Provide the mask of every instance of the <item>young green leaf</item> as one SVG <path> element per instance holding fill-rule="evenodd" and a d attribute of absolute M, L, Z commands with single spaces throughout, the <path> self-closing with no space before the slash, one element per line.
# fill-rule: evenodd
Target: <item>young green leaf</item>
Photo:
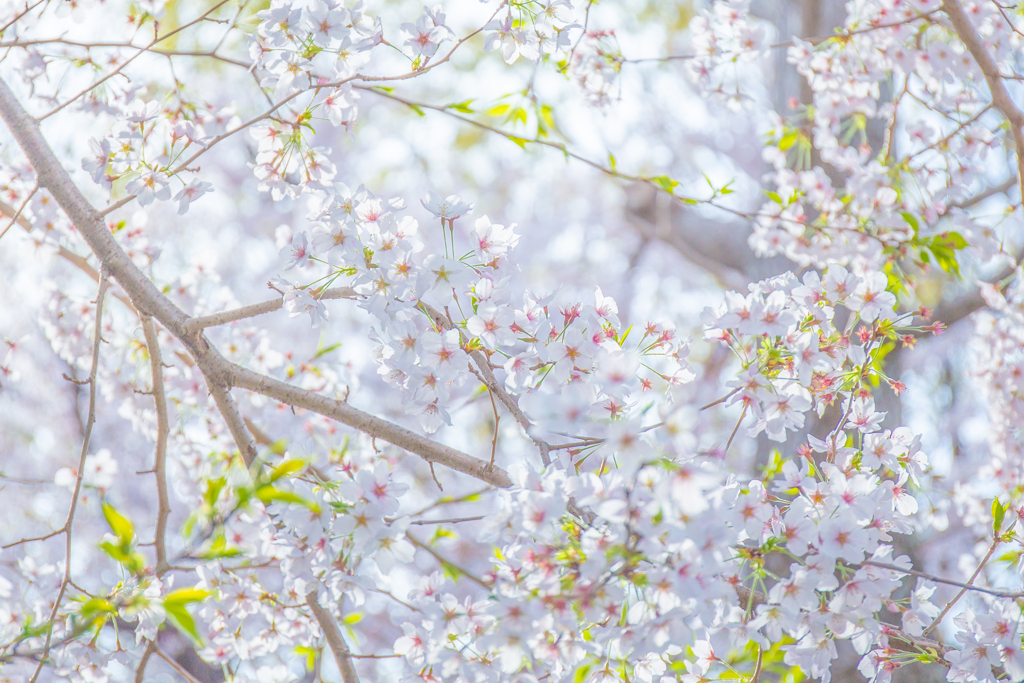
<path fill-rule="evenodd" d="M 994 498 L 992 502 L 991 509 L 993 521 L 993 532 L 995 536 L 999 536 L 1000 532 L 1005 516 L 1007 508 L 1002 505 L 997 498 Z"/>
<path fill-rule="evenodd" d="M 133 526 L 129 520 L 122 515 L 110 504 L 105 501 L 102 504 L 103 513 L 109 526 L 114 534 L 122 544 L 130 544 L 134 534 Z"/>

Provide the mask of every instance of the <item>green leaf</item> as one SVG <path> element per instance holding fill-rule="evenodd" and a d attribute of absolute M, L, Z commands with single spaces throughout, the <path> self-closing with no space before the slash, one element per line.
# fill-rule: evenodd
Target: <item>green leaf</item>
<path fill-rule="evenodd" d="M 110 601 L 104 598 L 97 597 L 93 597 L 84 600 L 79 607 L 79 613 L 75 621 L 83 624 L 87 624 L 90 629 L 97 633 L 102 628 L 106 621 L 116 615 L 117 609 Z"/>
<path fill-rule="evenodd" d="M 176 589 L 164 597 L 164 605 L 185 605 L 203 601 L 211 595 L 210 591 L 193 587 Z"/>
<path fill-rule="evenodd" d="M 134 530 L 130 521 L 122 515 L 110 504 L 105 501 L 102 504 L 103 513 L 112 531 L 122 544 L 129 544 L 134 536 Z"/>
<path fill-rule="evenodd" d="M 108 541 L 102 541 L 99 546 L 102 549 L 112 558 L 120 564 L 132 574 L 139 574 L 143 572 L 145 568 L 145 558 L 139 553 L 133 550 L 130 543 L 120 545 L 116 545 Z"/>
<path fill-rule="evenodd" d="M 679 183 L 664 175 L 649 178 L 649 179 L 658 185 L 666 192 L 670 194 L 674 194 L 674 188 L 678 186 Z"/>
<path fill-rule="evenodd" d="M 339 342 L 332 345 L 326 347 L 320 346 L 313 357 L 313 360 L 315 360 L 334 351 L 342 346 L 342 342 Z"/>
<path fill-rule="evenodd" d="M 630 325 L 619 337 L 618 341 L 620 348 L 621 348 L 628 336 L 632 329 L 633 325 Z"/>
<path fill-rule="evenodd" d="M 242 554 L 239 549 L 228 546 L 226 539 L 224 535 L 223 528 L 219 528 L 218 531 L 207 548 L 199 553 L 198 557 L 202 559 L 217 559 L 231 557 L 236 557 Z"/>
<path fill-rule="evenodd" d="M 511 104 L 503 103 L 490 108 L 491 109 L 486 110 L 486 114 L 490 116 L 499 116 L 503 115 L 511 109 Z"/>
<path fill-rule="evenodd" d="M 526 144 L 531 141 L 518 137 L 509 135 L 508 138 L 510 140 L 521 147 L 521 148 L 525 149 Z"/>
<path fill-rule="evenodd" d="M 959 233 L 952 231 L 947 231 L 939 235 L 935 240 L 946 246 L 955 250 L 959 250 L 968 246 L 966 239 Z"/>
<path fill-rule="evenodd" d="M 177 628 L 197 643 L 201 643 L 193 618 L 182 603 L 173 603 L 169 605 L 165 603 L 165 611 L 168 617 Z"/>
<path fill-rule="evenodd" d="M 304 506 L 312 511 L 318 511 L 319 507 L 313 502 L 306 499 L 291 491 L 279 489 L 271 485 L 265 485 L 256 490 L 255 496 L 265 504 L 276 503 L 293 504 Z"/>
<path fill-rule="evenodd" d="M 307 465 L 304 461 L 296 459 L 290 459 L 283 461 L 273 468 L 269 481 L 274 482 L 282 478 L 288 477 L 289 478 L 296 473 L 304 469 Z"/>
<path fill-rule="evenodd" d="M 425 113 L 419 105 L 412 103 L 406 102 L 407 106 L 418 114 L 419 116 L 424 117 Z"/>
<path fill-rule="evenodd" d="M 907 224 L 913 229 L 915 236 L 918 234 L 920 225 L 918 220 L 913 214 L 904 211 L 899 213 L 904 219 Z"/>
<path fill-rule="evenodd" d="M 517 121 L 526 124 L 528 119 L 527 111 L 521 107 L 516 107 L 511 110 L 506 119 L 506 122 L 512 122 L 513 124 Z"/>
<path fill-rule="evenodd" d="M 573 677 L 573 683 L 582 683 L 585 679 L 591 670 L 593 665 L 591 664 L 587 664 L 577 669 Z"/>
<path fill-rule="evenodd" d="M 311 647 L 305 646 L 297 646 L 293 649 L 296 653 L 303 657 L 306 668 L 309 671 L 313 671 L 315 664 L 317 651 Z"/>
<path fill-rule="evenodd" d="M 112 614 L 116 613 L 116 608 L 110 601 L 104 598 L 93 597 L 84 601 L 79 608 L 79 612 L 82 616 L 89 617 L 95 616 L 98 614 Z"/>
<path fill-rule="evenodd" d="M 993 520 L 993 532 L 995 536 L 999 536 L 1000 532 L 1005 516 L 1007 508 L 1002 505 L 997 498 L 993 498 L 991 509 Z"/>
<path fill-rule="evenodd" d="M 778 144 L 778 148 L 783 151 L 790 149 L 797 142 L 799 134 L 797 131 L 791 131 L 782 137 Z"/>
<path fill-rule="evenodd" d="M 215 505 L 221 492 L 226 484 L 226 478 L 222 476 L 216 479 L 207 481 L 207 488 L 203 495 L 204 501 L 211 507 Z"/>
<path fill-rule="evenodd" d="M 469 114 L 476 113 L 470 106 L 474 99 L 470 99 L 465 101 L 457 103 L 450 104 L 445 107 L 448 109 L 452 109 L 459 112 Z"/>
<path fill-rule="evenodd" d="M 545 104 L 540 107 L 540 116 L 541 120 L 546 127 L 551 129 L 555 129 L 555 122 L 553 116 L 553 108 L 549 105 Z"/>

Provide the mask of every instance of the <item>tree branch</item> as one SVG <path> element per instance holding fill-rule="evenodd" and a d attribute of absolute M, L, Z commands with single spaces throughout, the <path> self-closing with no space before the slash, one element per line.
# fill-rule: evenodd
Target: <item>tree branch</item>
<path fill-rule="evenodd" d="M 330 418 L 418 455 L 429 462 L 436 463 L 467 474 L 496 487 L 503 488 L 511 486 L 511 480 L 502 468 L 489 466 L 487 462 L 415 433 L 401 426 L 376 417 L 352 407 L 346 402 L 329 398 L 318 393 L 306 390 L 254 372 L 221 359 L 226 366 L 226 376 L 233 386 L 244 388 L 296 407 L 307 409 Z"/>
<path fill-rule="evenodd" d="M 90 374 L 87 382 L 89 386 L 89 405 L 73 496 L 66 521 L 63 528 L 66 542 L 64 572 L 58 593 L 46 625 L 46 633 L 44 645 L 37 668 L 31 678 L 29 683 L 35 683 L 49 655 L 55 619 L 70 580 L 73 523 L 83 483 L 86 458 L 90 447 L 91 437 L 96 415 L 96 381 L 98 372 L 100 343 L 102 343 L 102 321 L 103 305 L 107 288 L 107 279 L 104 272 L 100 278 L 96 303 L 93 350 Z"/>
<path fill-rule="evenodd" d="M 497 487 L 509 487 L 511 482 L 504 470 L 391 423 L 353 408 L 343 401 L 335 400 L 256 373 L 227 361 L 205 337 L 189 330 L 190 318 L 150 281 L 119 246 L 105 225 L 102 217 L 77 188 L 41 134 L 38 124 L 22 107 L 4 80 L 0 79 L 0 114 L 35 170 L 40 187 L 47 189 L 72 221 L 94 253 L 128 295 L 137 310 L 155 318 L 184 345 L 200 369 L 243 455 L 251 462 L 255 457 L 255 447 L 228 391 L 231 386 L 249 389 L 288 404 L 311 410 L 412 452 L 430 462 L 441 464 L 470 475 Z"/>
<path fill-rule="evenodd" d="M 352 661 L 351 653 L 333 616 L 317 602 L 317 593 L 315 589 L 306 595 L 306 602 L 322 630 L 329 646 L 333 654 L 344 683 L 359 683 L 359 678 Z"/>
<path fill-rule="evenodd" d="M 143 683 L 145 679 L 145 672 L 149 661 L 151 657 L 156 651 L 156 645 L 155 641 L 150 641 L 145 649 L 135 672 L 134 683 Z"/>
<path fill-rule="evenodd" d="M 1017 107 L 1008 93 L 997 65 L 958 0 L 942 0 L 942 8 L 948 17 L 955 31 L 980 68 L 990 89 L 993 104 L 1003 115 L 1009 123 L 1016 147 L 1018 167 L 1018 180 L 1021 189 L 1022 201 L 1024 201 L 1024 129 L 1024 111 Z"/>
<path fill-rule="evenodd" d="M 139 47 L 137 53 L 129 58 L 118 67 L 97 80 L 71 98 L 40 117 L 40 121 L 53 115 L 119 73 L 133 61 L 140 56 L 150 51 L 153 46 L 188 28 L 204 19 L 228 2 L 228 0 L 222 0 L 195 19 L 178 27 L 162 36 L 156 36 L 150 44 L 144 47 Z"/>
<path fill-rule="evenodd" d="M 923 572 L 911 569 L 907 569 L 891 564 L 869 560 L 860 563 L 861 566 L 868 565 L 882 568 L 930 580 L 935 582 L 980 592 L 999 597 L 1014 599 L 1024 598 L 1024 592 L 1016 592 L 1007 590 L 993 589 L 975 586 L 970 584 L 947 579 Z"/>
<path fill-rule="evenodd" d="M 157 519 L 154 535 L 154 544 L 156 552 L 156 573 L 159 577 L 168 570 L 165 538 L 168 518 L 170 512 L 166 476 L 166 464 L 167 442 L 169 434 L 169 421 L 162 369 L 163 363 L 155 325 L 151 317 L 142 316 L 142 325 L 150 361 L 152 377 L 152 389 L 157 415 L 157 431 L 155 457 L 153 471 L 156 478 L 158 505 Z"/>
<path fill-rule="evenodd" d="M 194 334 L 206 328 L 261 315 L 281 309 L 283 305 L 283 297 L 281 297 L 231 310 L 205 316 L 195 317 L 188 321 L 186 327 L 187 331 Z M 351 287 L 337 287 L 325 290 L 316 296 L 317 300 L 346 298 L 351 299 L 359 297 Z"/>
<path fill-rule="evenodd" d="M 923 634 L 924 636 L 937 627 L 952 608 L 967 591 L 973 588 L 973 584 L 982 571 L 1000 543 L 1000 538 L 996 536 L 986 554 L 966 584 L 962 586 L 960 591 L 956 595 L 942 610 L 939 614 L 928 627 L 924 629 Z"/>
<path fill-rule="evenodd" d="M 482 351 L 476 350 L 469 353 L 479 371 L 481 380 L 490 391 L 497 397 L 537 446 L 545 466 L 550 465 L 550 444 L 540 439 L 534 438 L 529 434 L 532 424 L 526 415 L 521 410 L 515 398 L 508 393 L 497 380 L 491 368 L 489 359 Z M 448 318 L 421 300 L 420 305 L 436 326 L 444 330 L 455 329 Z M 461 330 L 458 329 L 463 345 L 467 342 Z"/>

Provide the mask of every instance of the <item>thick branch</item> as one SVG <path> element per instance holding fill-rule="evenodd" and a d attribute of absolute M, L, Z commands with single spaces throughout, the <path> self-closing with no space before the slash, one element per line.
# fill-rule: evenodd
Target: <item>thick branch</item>
<path fill-rule="evenodd" d="M 427 460 L 467 474 L 494 486 L 503 488 L 511 486 L 511 481 L 505 471 L 498 467 L 489 466 L 487 462 L 422 436 L 396 424 L 381 419 L 352 407 L 345 402 L 337 400 L 264 376 L 221 359 L 226 366 L 225 371 L 231 385 L 251 390 L 287 404 L 313 411 L 412 452 Z"/>
<path fill-rule="evenodd" d="M 245 463 L 246 467 L 251 467 L 256 460 L 257 454 L 256 444 L 245 426 L 244 421 L 230 392 L 229 387 L 225 386 L 214 377 L 205 369 L 203 373 L 207 380 L 207 385 L 218 409 L 224 419 Z M 222 357 L 218 359 L 227 363 Z"/>
<path fill-rule="evenodd" d="M 155 317 L 177 336 L 181 331 L 187 316 L 150 282 L 115 241 L 100 215 L 79 191 L 42 136 L 38 124 L 22 107 L 4 80 L 0 79 L 0 114 L 36 172 L 39 186 L 49 190 L 97 257 L 126 292 L 137 309 Z"/>
<path fill-rule="evenodd" d="M 942 9 L 949 18 L 953 28 L 982 71 L 991 93 L 993 104 L 1009 122 L 1016 148 L 1018 165 L 1018 177 L 1024 202 L 1024 129 L 1024 111 L 1017 107 L 1008 92 L 995 62 L 958 0 L 943 0 Z"/>
<path fill-rule="evenodd" d="M 283 305 L 283 297 L 278 298 L 210 315 L 192 318 L 187 324 L 188 331 L 192 333 L 198 332 L 203 329 L 261 315 L 281 309 Z M 345 298 L 352 299 L 358 296 L 351 287 L 337 287 L 324 290 L 315 297 L 320 300 Z"/>
<path fill-rule="evenodd" d="M 332 615 L 317 602 L 317 593 L 315 589 L 306 596 L 306 602 L 325 635 L 328 644 L 331 649 L 344 683 L 359 683 L 359 678 L 352 661 L 351 652 L 345 642 L 338 626 Z"/>
<path fill-rule="evenodd" d="M 5 82 L 0 78 L 0 114 L 35 169 L 40 187 L 48 189 L 82 235 L 92 250 L 128 295 L 138 311 L 152 316 L 184 344 L 200 369 L 243 455 L 250 462 L 255 456 L 255 449 L 228 391 L 231 386 L 249 389 L 286 403 L 311 410 L 412 452 L 429 461 L 450 467 L 498 487 L 508 487 L 512 483 L 503 469 L 489 466 L 483 461 L 414 433 L 402 427 L 350 407 L 347 403 L 304 390 L 256 373 L 228 361 L 202 336 L 189 331 L 190 318 L 153 284 L 131 260 L 112 237 L 101 216 L 79 191 L 44 139 L 35 120 L 25 111 Z"/>

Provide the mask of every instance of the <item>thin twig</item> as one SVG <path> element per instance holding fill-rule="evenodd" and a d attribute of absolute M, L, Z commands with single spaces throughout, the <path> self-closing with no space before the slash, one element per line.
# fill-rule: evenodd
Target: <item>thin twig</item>
<path fill-rule="evenodd" d="M 901 26 L 928 17 L 939 10 L 935 9 L 895 22 L 880 24 L 826 36 L 814 37 L 800 40 L 815 46 L 831 40 L 842 42 L 854 36 L 879 30 Z M 695 53 L 680 55 L 671 55 L 663 57 L 628 59 L 622 59 L 623 63 L 635 63 L 679 61 L 693 60 L 704 56 Z M 796 41 L 787 41 L 769 45 L 764 48 L 743 49 L 718 53 L 716 56 L 723 57 L 743 54 L 764 49 L 770 50 L 793 47 Z"/>
<path fill-rule="evenodd" d="M 737 433 L 739 428 L 743 421 L 747 412 L 749 405 L 745 403 L 743 409 L 739 418 L 734 428 L 731 433 L 724 450 L 725 453 L 727 453 Z"/>
<path fill-rule="evenodd" d="M 916 570 L 903 568 L 896 565 L 871 560 L 867 560 L 857 565 L 849 565 L 854 566 L 870 565 L 926 579 L 935 582 L 967 589 L 999 597 L 1014 599 L 1024 598 L 1024 592 L 1001 589 L 993 589 L 975 586 Z"/>
<path fill-rule="evenodd" d="M 997 536 L 993 541 L 988 551 L 968 581 L 950 602 L 946 605 L 935 619 L 921 634 L 926 636 L 931 630 L 935 629 L 956 603 L 967 591 L 973 587 L 972 584 L 980 574 L 1002 540 Z"/>
<path fill-rule="evenodd" d="M 405 536 L 414 546 L 426 551 L 444 566 L 450 567 L 459 573 L 482 587 L 490 589 L 492 585 L 468 571 L 445 558 L 430 546 L 418 540 L 407 532 Z"/>
<path fill-rule="evenodd" d="M 56 599 L 46 624 L 46 633 L 44 645 L 38 666 L 30 679 L 30 683 L 35 683 L 48 658 L 55 619 L 70 580 L 73 523 L 83 483 L 86 459 L 90 447 L 91 437 L 96 415 L 96 388 L 99 363 L 99 353 L 102 340 L 102 321 L 103 305 L 107 289 L 107 274 L 105 269 L 101 274 L 96 302 L 93 349 L 90 373 L 88 381 L 89 387 L 89 403 L 78 467 L 75 486 L 69 511 L 63 528 L 66 540 L 64 573 Z"/>
<path fill-rule="evenodd" d="M 0 549 L 7 549 L 18 545 L 45 540 L 61 534 L 65 531 L 65 527 L 62 526 L 61 528 L 41 536 L 28 538 L 24 538 L 18 541 L 6 545 L 0 546 Z"/>
<path fill-rule="evenodd" d="M 720 404 L 726 401 L 740 391 L 740 388 L 737 388 L 732 391 L 726 395 L 701 407 L 699 410 L 703 411 Z"/>
<path fill-rule="evenodd" d="M 485 518 L 483 516 L 474 516 L 470 517 L 424 520 L 418 520 L 409 522 L 410 525 L 424 525 L 458 523 L 474 521 L 478 521 Z"/>
<path fill-rule="evenodd" d="M 26 15 L 43 3 L 49 0 L 38 0 L 30 6 L 26 6 L 25 10 L 18 14 L 17 14 L 0 28 L 0 34 L 1 34 L 13 25 L 19 21 Z"/>
<path fill-rule="evenodd" d="M 150 51 L 153 46 L 201 21 L 231 0 L 222 0 L 197 18 L 173 30 L 162 36 L 155 36 L 149 45 L 139 48 L 138 52 L 123 63 L 117 68 L 96 81 L 69 99 L 37 119 L 41 121 L 55 114 L 119 73 L 138 57 Z"/>
<path fill-rule="evenodd" d="M 502 403 L 525 432 L 529 435 L 532 425 L 530 420 L 520 408 L 515 398 L 508 393 L 494 375 L 488 358 L 482 351 L 474 350 L 468 353 L 479 371 L 479 379 L 492 394 Z M 454 325 L 448 317 L 424 302 L 420 301 L 419 305 L 437 327 L 446 330 L 456 329 L 459 333 L 462 345 L 466 346 L 467 340 L 461 330 Z M 531 436 L 541 456 L 542 461 L 545 466 L 550 465 L 550 446 L 547 442 Z M 493 465 L 493 448 L 491 465 Z"/>
<path fill-rule="evenodd" d="M 710 201 L 676 194 L 651 177 L 627 174 L 592 160 L 572 151 L 563 143 L 537 138 L 525 138 L 494 127 L 453 111 L 447 107 L 410 100 L 386 91 L 369 86 L 356 85 L 352 88 L 363 90 L 388 99 L 394 100 L 412 108 L 426 109 L 438 112 L 467 124 L 503 137 L 519 144 L 529 143 L 557 150 L 567 157 L 575 160 L 617 179 L 645 184 L 660 193 L 664 193 L 685 204 L 708 204 L 735 214 L 735 211 Z"/>
<path fill-rule="evenodd" d="M 491 448 L 491 453 L 489 465 L 493 467 L 495 459 L 498 436 L 499 432 L 500 416 L 497 410 L 493 392 L 488 387 L 488 394 L 492 407 L 495 422 Z"/>
<path fill-rule="evenodd" d="M 88 50 L 97 49 L 127 49 L 142 50 L 151 54 L 167 57 L 209 58 L 249 70 L 251 64 L 217 54 L 215 50 L 196 52 L 172 50 L 148 49 L 146 47 L 124 42 L 92 42 L 88 43 L 58 38 L 22 40 L 0 42 L 0 49 L 19 48 L 26 48 L 41 45 L 60 45 L 81 48 Z"/>
<path fill-rule="evenodd" d="M 32 189 L 25 198 L 8 223 L 0 233 L 0 240 L 7 232 L 18 220 L 31 199 L 37 192 L 39 188 L 38 180 Z"/>

